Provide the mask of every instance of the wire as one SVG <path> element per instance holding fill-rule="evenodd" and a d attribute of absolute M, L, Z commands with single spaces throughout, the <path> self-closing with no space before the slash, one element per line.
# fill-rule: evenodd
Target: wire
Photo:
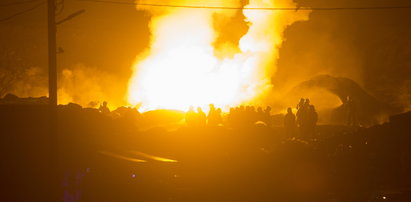
<path fill-rule="evenodd" d="M 30 8 L 14 14 L 5 18 L 0 19 L 0 22 L 3 22 L 11 19 L 17 16 L 24 14 L 33 10 L 39 7 L 44 4 L 45 4 L 45 2 L 41 2 L 41 3 L 34 5 L 36 6 L 30 7 Z"/>
<path fill-rule="evenodd" d="M 73 13 L 65 18 L 61 20 L 56 22 L 56 25 L 62 24 L 63 23 L 74 18 L 75 17 L 85 12 L 86 10 L 84 9 L 82 9 L 78 11 Z"/>
<path fill-rule="evenodd" d="M 22 1 L 16 2 L 6 3 L 0 4 L 0 6 L 10 6 L 22 4 L 35 2 L 39 0 L 28 0 L 26 1 Z"/>
<path fill-rule="evenodd" d="M 163 4 L 154 4 L 142 3 L 122 2 L 118 1 L 98 0 L 78 0 L 81 1 L 89 2 L 104 3 L 117 4 L 128 5 L 143 6 L 160 7 L 181 8 L 185 8 L 208 9 L 218 9 L 241 10 L 295 10 L 325 10 L 323 11 L 330 10 L 371 10 L 392 9 L 404 9 L 411 8 L 411 6 L 384 6 L 362 7 L 235 7 L 213 6 L 203 6 L 185 5 Z"/>

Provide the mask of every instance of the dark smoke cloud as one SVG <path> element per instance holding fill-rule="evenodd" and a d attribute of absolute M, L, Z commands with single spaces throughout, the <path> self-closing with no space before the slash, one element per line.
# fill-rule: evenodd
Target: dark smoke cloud
<path fill-rule="evenodd" d="M 373 10 L 323 11 L 313 11 L 309 21 L 294 24 L 284 33 L 287 39 L 280 50 L 280 58 L 278 62 L 278 73 L 273 77 L 273 81 L 278 88 L 286 90 L 305 80 L 321 74 L 329 74 L 335 76 L 346 77 L 355 81 L 369 93 L 383 102 L 400 107 L 409 109 L 409 102 L 405 101 L 409 96 L 409 83 L 411 79 L 411 27 L 411 14 L 410 9 L 401 9 L 397 10 Z M 402 1 L 398 0 L 392 1 L 342 1 L 300 0 L 301 6 L 325 7 L 385 6 L 402 5 L 409 5 L 409 1 Z"/>

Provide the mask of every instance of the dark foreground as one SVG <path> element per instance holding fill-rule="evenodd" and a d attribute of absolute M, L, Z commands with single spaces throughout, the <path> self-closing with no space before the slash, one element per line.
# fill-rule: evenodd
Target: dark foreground
<path fill-rule="evenodd" d="M 202 201 L 411 201 L 411 112 L 391 117 L 389 123 L 368 128 L 349 128 L 341 126 L 318 126 L 315 137 L 311 138 L 286 136 L 282 128 L 268 127 L 261 125 L 231 128 L 221 127 L 204 127 L 194 128 L 182 127 L 172 130 L 161 127 L 142 128 L 140 117 L 132 113 L 125 113 L 115 118 L 103 115 L 96 110 L 65 106 L 59 106 L 57 120 L 57 139 L 50 139 L 50 131 L 47 106 L 37 105 L 0 105 L 1 149 L 1 190 L 0 201 Z M 54 147 L 50 146 L 52 140 Z"/>

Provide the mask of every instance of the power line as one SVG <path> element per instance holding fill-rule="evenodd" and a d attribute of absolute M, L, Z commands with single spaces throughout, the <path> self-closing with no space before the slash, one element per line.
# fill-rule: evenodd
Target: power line
<path fill-rule="evenodd" d="M 102 3 L 117 4 L 126 5 L 143 6 L 158 7 L 181 8 L 207 9 L 216 9 L 239 10 L 295 10 L 325 10 L 323 11 L 330 10 L 372 10 L 393 9 L 404 9 L 411 8 L 411 6 L 383 6 L 361 7 L 237 7 L 215 6 L 204 6 L 186 5 L 164 4 L 156 4 L 142 3 L 122 2 L 118 1 L 98 0 L 78 0 L 80 1 L 91 2 Z"/>
<path fill-rule="evenodd" d="M 78 11 L 71 14 L 65 18 L 61 20 L 56 22 L 56 25 L 62 24 L 63 23 L 74 18 L 83 13 L 87 10 L 84 9 L 80 9 L 82 10 L 78 10 Z"/>
<path fill-rule="evenodd" d="M 34 6 L 27 9 L 14 14 L 9 16 L 5 18 L 0 19 L 0 22 L 3 22 L 11 19 L 17 16 L 24 14 L 33 10 L 39 7 L 44 4 L 45 4 L 45 2 L 41 2 L 41 3 L 34 5 Z"/>
<path fill-rule="evenodd" d="M 0 4 L 0 6 L 10 6 L 22 4 L 35 2 L 40 0 L 28 0 L 26 1 L 13 2 Z"/>

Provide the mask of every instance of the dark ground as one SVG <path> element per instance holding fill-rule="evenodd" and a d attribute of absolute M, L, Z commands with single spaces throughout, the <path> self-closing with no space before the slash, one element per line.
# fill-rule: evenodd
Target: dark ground
<path fill-rule="evenodd" d="M 411 149 L 410 144 L 411 112 L 392 116 L 389 123 L 368 128 L 350 128 L 343 126 L 318 125 L 316 136 L 312 138 L 286 137 L 282 127 L 268 127 L 261 125 L 248 126 L 191 128 L 183 126 L 175 130 L 169 130 L 163 127 L 140 130 L 144 117 L 130 109 L 125 109 L 116 117 L 103 115 L 95 109 L 85 109 L 75 105 L 59 106 L 57 117 L 58 129 L 57 138 L 54 142 L 55 147 L 50 146 L 48 105 L 19 105 L 6 104 L 0 105 L 1 151 L 1 201 L 51 201 L 50 197 L 54 191 L 59 190 L 61 200 L 70 201 L 380 201 L 411 201 Z M 58 157 L 60 189 L 55 187 L 52 180 L 55 175 L 50 164 L 51 157 Z M 176 160 L 178 162 L 165 162 L 152 156 Z M 137 158 L 146 162 L 136 162 Z"/>

